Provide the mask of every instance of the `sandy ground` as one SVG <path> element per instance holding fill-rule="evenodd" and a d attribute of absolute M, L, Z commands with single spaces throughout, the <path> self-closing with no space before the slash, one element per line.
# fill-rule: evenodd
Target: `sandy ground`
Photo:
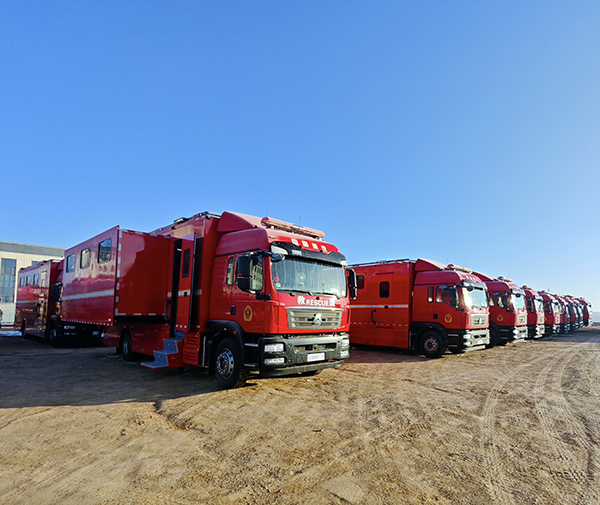
<path fill-rule="evenodd" d="M 588 328 L 569 335 L 432 360 L 409 354 L 363 348 L 354 349 L 344 367 L 311 378 L 251 379 L 244 389 L 219 391 L 214 379 L 195 370 L 147 370 L 119 358 L 108 348 L 54 349 L 38 341 L 14 336 L 0 336 L 0 504 L 36 504 L 277 503 L 281 504 L 498 503 L 600 504 L 600 330 Z"/>

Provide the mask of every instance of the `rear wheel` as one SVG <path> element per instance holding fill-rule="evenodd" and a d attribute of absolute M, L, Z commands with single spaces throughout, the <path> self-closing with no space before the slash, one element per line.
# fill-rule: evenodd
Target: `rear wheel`
<path fill-rule="evenodd" d="M 48 337 L 52 346 L 55 347 L 59 347 L 63 344 L 63 340 L 59 325 L 56 323 L 51 323 L 48 332 Z"/>
<path fill-rule="evenodd" d="M 224 388 L 237 388 L 243 386 L 249 377 L 249 371 L 244 365 L 242 351 L 237 341 L 231 338 L 226 338 L 219 343 L 216 350 L 214 365 L 216 379 L 220 386 Z"/>
<path fill-rule="evenodd" d="M 447 348 L 447 343 L 438 332 L 431 330 L 425 332 L 420 339 L 420 351 L 426 358 L 439 358 L 444 354 Z"/>
<path fill-rule="evenodd" d="M 131 337 L 129 331 L 126 331 L 122 333 L 120 345 L 121 354 L 126 361 L 135 361 L 136 355 L 132 350 L 132 344 Z"/>

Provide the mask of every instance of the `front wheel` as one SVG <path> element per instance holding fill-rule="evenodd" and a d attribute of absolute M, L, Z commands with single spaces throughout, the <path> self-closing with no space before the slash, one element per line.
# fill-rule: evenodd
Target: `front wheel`
<path fill-rule="evenodd" d="M 486 348 L 492 348 L 497 345 L 499 344 L 499 338 L 498 331 L 496 328 L 492 327 L 491 329 L 490 327 L 490 340 L 488 344 L 487 343 Z"/>
<path fill-rule="evenodd" d="M 447 348 L 447 343 L 440 334 L 435 331 L 430 330 L 425 332 L 420 339 L 420 351 L 426 358 L 439 358 L 444 354 Z"/>
<path fill-rule="evenodd" d="M 219 343 L 216 350 L 214 366 L 216 379 L 220 386 L 224 388 L 237 388 L 243 386 L 249 377 L 249 371 L 244 365 L 242 351 L 238 343 L 233 338 L 226 338 Z"/>

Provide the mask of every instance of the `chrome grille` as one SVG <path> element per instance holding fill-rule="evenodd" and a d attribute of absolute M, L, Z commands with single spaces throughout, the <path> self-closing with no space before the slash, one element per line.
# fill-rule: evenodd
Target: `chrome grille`
<path fill-rule="evenodd" d="M 479 326 L 484 327 L 488 325 L 488 315 L 484 314 L 473 314 L 471 317 L 471 325 L 474 326 Z"/>
<path fill-rule="evenodd" d="M 331 329 L 340 327 L 342 318 L 342 309 L 338 309 L 317 307 L 307 308 L 289 307 L 287 309 L 288 327 L 291 329 Z M 318 313 L 321 317 L 314 318 Z M 321 324 L 314 324 L 320 320 Z"/>

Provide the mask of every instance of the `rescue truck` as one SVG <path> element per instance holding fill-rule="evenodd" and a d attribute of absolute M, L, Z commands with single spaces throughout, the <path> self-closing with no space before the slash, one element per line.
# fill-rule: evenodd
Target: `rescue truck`
<path fill-rule="evenodd" d="M 544 336 L 551 336 L 560 332 L 560 306 L 558 301 L 555 296 L 545 291 L 541 291 L 540 294 L 544 307 L 544 312 L 545 316 L 544 321 Z"/>
<path fill-rule="evenodd" d="M 581 305 L 582 311 L 582 322 L 584 326 L 592 326 L 593 317 L 591 304 L 587 300 L 583 298 L 577 298 Z"/>
<path fill-rule="evenodd" d="M 582 317 L 578 301 L 571 296 L 567 294 L 564 298 L 567 305 L 567 309 L 569 313 L 570 319 L 570 332 L 576 331 L 581 328 L 582 324 Z"/>
<path fill-rule="evenodd" d="M 482 279 L 487 286 L 489 297 L 490 323 L 490 347 L 497 345 L 505 345 L 509 342 L 517 342 L 525 340 L 528 336 L 526 303 L 524 291 L 520 288 L 510 279 L 503 277 L 494 278 L 481 273 L 475 272 L 476 276 Z"/>
<path fill-rule="evenodd" d="M 56 301 L 50 295 L 51 286 L 57 282 L 61 269 L 61 261 L 48 260 L 19 270 L 17 284 L 17 296 L 15 318 L 15 327 L 20 328 L 23 337 L 27 334 L 51 340 L 54 345 L 59 344 L 56 333 L 50 333 L 49 320 L 58 313 L 59 307 Z"/>
<path fill-rule="evenodd" d="M 528 337 L 531 339 L 536 339 L 544 336 L 545 324 L 545 315 L 543 301 L 541 295 L 531 287 L 523 286 L 522 289 L 524 290 L 527 312 L 527 319 Z"/>
<path fill-rule="evenodd" d="M 252 370 L 268 377 L 299 373 L 313 374 L 324 368 L 340 367 L 349 356 L 349 292 L 355 290 L 354 275 L 346 267 L 346 259 L 334 245 L 323 241 L 323 232 L 273 219 L 226 212 L 221 215 L 205 213 L 177 220 L 172 224 L 146 234 L 114 227 L 66 251 L 62 274 L 55 289 L 62 313 L 52 318 L 49 330 L 59 334 L 99 331 L 105 345 L 116 347 L 126 360 L 133 360 L 138 354 L 155 356 L 141 365 L 150 368 L 169 368 L 195 365 L 214 373 L 219 384 L 226 388 L 243 386 Z"/>
<path fill-rule="evenodd" d="M 570 332 L 570 316 L 565 299 L 560 295 L 554 295 L 556 298 L 559 305 L 560 311 L 560 324 L 559 333 L 563 334 Z"/>
<path fill-rule="evenodd" d="M 357 297 L 351 301 L 350 343 L 414 349 L 428 358 L 437 358 L 443 355 L 447 349 L 455 353 L 485 348 L 489 341 L 488 321 L 489 317 L 485 284 L 467 269 L 424 259 L 411 260 L 405 259 L 352 265 L 357 277 Z"/>

